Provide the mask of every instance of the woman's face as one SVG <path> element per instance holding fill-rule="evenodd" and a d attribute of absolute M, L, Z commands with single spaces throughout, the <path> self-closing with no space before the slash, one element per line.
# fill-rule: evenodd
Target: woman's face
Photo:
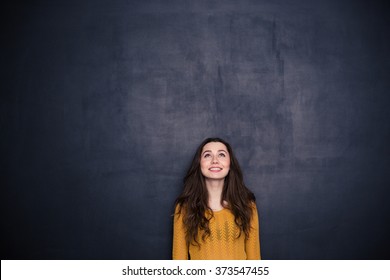
<path fill-rule="evenodd" d="M 208 142 L 203 148 L 201 154 L 200 165 L 202 174 L 208 179 L 224 179 L 227 175 L 230 169 L 230 156 L 228 152 L 227 148 L 223 143 L 219 142 Z"/>

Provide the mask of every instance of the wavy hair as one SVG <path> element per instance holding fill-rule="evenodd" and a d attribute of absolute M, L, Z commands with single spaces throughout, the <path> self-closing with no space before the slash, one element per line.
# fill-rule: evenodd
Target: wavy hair
<path fill-rule="evenodd" d="M 213 216 L 213 212 L 208 205 L 208 192 L 205 183 L 205 179 L 201 171 L 200 164 L 201 153 L 203 148 L 207 143 L 214 142 L 222 142 L 226 147 L 230 156 L 230 169 L 224 181 L 224 185 L 221 197 L 221 206 L 225 200 L 228 204 L 224 207 L 229 209 L 234 215 L 236 224 L 240 230 L 238 238 L 243 232 L 248 239 L 250 228 L 250 223 L 253 213 L 253 209 L 252 205 L 255 201 L 255 195 L 244 185 L 242 172 L 238 162 L 229 143 L 219 138 L 206 138 L 197 149 L 191 164 L 184 179 L 184 188 L 182 194 L 175 200 L 175 206 L 177 210 L 176 214 L 183 215 L 182 219 L 186 230 L 186 241 L 195 245 L 200 245 L 198 239 L 198 230 L 202 231 L 202 238 L 203 242 L 211 233 L 209 227 L 209 223 Z M 209 212 L 211 215 L 207 216 L 205 212 Z"/>

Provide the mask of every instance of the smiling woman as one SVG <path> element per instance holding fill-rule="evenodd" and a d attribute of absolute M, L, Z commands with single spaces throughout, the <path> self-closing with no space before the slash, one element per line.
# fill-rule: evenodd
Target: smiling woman
<path fill-rule="evenodd" d="M 241 169 L 238 162 L 233 153 L 231 146 L 225 141 L 219 138 L 208 138 L 198 147 L 190 167 L 184 179 L 184 189 L 182 193 L 177 199 L 175 205 L 173 244 L 172 259 L 260 259 L 259 223 L 254 194 L 244 185 Z"/>
<path fill-rule="evenodd" d="M 226 147 L 223 143 L 219 142 L 208 142 L 203 148 L 200 161 L 201 171 L 204 176 L 207 183 L 212 186 L 223 184 L 223 180 L 227 175 L 229 171 L 230 167 L 230 157 Z"/>

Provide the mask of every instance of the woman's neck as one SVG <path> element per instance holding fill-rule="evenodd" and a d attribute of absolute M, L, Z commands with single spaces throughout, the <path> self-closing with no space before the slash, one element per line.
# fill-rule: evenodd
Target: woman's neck
<path fill-rule="evenodd" d="M 221 198 L 224 185 L 224 180 L 214 180 L 206 179 L 205 183 L 208 191 L 208 195 L 209 199 L 208 198 L 209 207 L 213 210 L 220 210 L 224 208 L 222 204 L 221 203 Z"/>

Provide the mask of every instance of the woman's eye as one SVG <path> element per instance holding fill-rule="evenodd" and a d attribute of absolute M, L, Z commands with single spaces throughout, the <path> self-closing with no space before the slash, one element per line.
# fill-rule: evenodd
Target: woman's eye
<path fill-rule="evenodd" d="M 220 153 L 219 156 L 221 157 L 225 157 L 225 154 L 224 153 Z"/>
<path fill-rule="evenodd" d="M 207 158 L 205 157 L 210 157 L 210 154 L 205 154 L 204 157 Z"/>

